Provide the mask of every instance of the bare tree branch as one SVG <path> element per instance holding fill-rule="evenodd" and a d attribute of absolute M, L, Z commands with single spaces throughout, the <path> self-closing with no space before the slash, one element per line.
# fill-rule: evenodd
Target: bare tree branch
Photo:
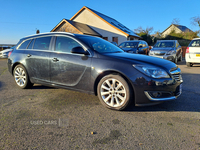
<path fill-rule="evenodd" d="M 197 24 L 200 28 L 200 16 L 194 16 L 196 17 L 192 17 L 191 20 L 191 24 L 196 26 Z"/>
<path fill-rule="evenodd" d="M 180 19 L 178 18 L 174 18 L 171 23 L 172 24 L 180 25 Z"/>

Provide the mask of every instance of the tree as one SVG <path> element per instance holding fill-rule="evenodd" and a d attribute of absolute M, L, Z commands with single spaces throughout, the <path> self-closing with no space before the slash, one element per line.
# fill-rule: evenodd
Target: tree
<path fill-rule="evenodd" d="M 178 18 L 174 18 L 171 23 L 172 24 L 180 25 L 180 19 Z"/>
<path fill-rule="evenodd" d="M 200 28 L 200 16 L 194 16 L 196 17 L 192 17 L 191 20 L 191 24 L 196 26 L 197 24 Z"/>
<path fill-rule="evenodd" d="M 152 45 L 152 39 L 151 35 L 150 35 L 153 30 L 153 27 L 148 27 L 145 29 L 143 29 L 140 25 L 138 28 L 134 30 L 136 33 L 138 35 L 150 45 Z"/>
<path fill-rule="evenodd" d="M 140 26 L 136 29 L 133 30 L 138 34 L 141 34 L 146 33 L 144 34 L 150 35 L 152 33 L 153 29 L 153 27 L 148 27 L 145 29 L 144 29 Z"/>

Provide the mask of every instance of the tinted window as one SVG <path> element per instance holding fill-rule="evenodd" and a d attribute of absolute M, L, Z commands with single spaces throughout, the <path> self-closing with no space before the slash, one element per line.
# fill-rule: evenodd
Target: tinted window
<path fill-rule="evenodd" d="M 139 48 L 140 46 L 143 47 L 142 43 L 143 44 L 141 41 L 138 46 Z"/>
<path fill-rule="evenodd" d="M 25 40 L 27 41 L 23 41 L 19 47 L 18 49 L 26 49 L 31 40 Z"/>
<path fill-rule="evenodd" d="M 200 45 L 200 40 L 193 40 L 192 42 L 191 40 L 190 47 L 199 47 Z"/>
<path fill-rule="evenodd" d="M 33 46 L 34 40 L 32 40 L 27 49 L 33 49 Z"/>
<path fill-rule="evenodd" d="M 51 42 L 51 36 L 46 37 L 36 38 L 35 41 L 33 49 L 44 50 L 49 50 L 50 40 Z"/>
<path fill-rule="evenodd" d="M 121 52 L 125 52 L 122 50 L 118 47 L 109 42 L 104 40 L 100 38 L 94 37 L 79 37 L 79 39 L 92 49 L 100 53 L 112 53 Z"/>
<path fill-rule="evenodd" d="M 123 43 L 118 47 L 123 48 L 137 48 L 139 42 L 125 42 Z"/>
<path fill-rule="evenodd" d="M 81 45 L 72 39 L 67 37 L 65 37 L 59 36 L 61 37 L 57 37 L 56 40 L 56 44 L 55 51 L 63 52 L 67 52 L 70 53 L 73 48 L 76 47 L 81 46 Z"/>
<path fill-rule="evenodd" d="M 163 41 L 165 42 L 157 42 L 154 47 L 163 47 L 161 48 L 168 47 L 175 47 L 175 42 L 167 41 Z"/>

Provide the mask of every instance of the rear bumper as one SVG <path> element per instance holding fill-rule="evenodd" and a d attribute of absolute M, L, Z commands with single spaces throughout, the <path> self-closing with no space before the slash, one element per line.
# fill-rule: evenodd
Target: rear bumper
<path fill-rule="evenodd" d="M 200 57 L 195 57 L 193 56 L 192 58 L 191 54 L 187 54 L 189 53 L 186 53 L 185 58 L 186 62 L 193 63 L 200 63 Z M 194 54 L 192 54 L 192 55 L 196 55 Z"/>

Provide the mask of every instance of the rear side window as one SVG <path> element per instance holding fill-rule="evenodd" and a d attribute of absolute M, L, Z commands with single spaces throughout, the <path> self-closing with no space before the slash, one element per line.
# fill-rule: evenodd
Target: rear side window
<path fill-rule="evenodd" d="M 51 36 L 46 37 L 36 38 L 35 41 L 33 48 L 33 49 L 42 50 L 49 50 L 50 42 L 51 40 Z"/>
<path fill-rule="evenodd" d="M 193 47 L 200 47 L 200 38 L 199 40 L 195 40 L 191 41 L 190 45 L 188 46 Z"/>
<path fill-rule="evenodd" d="M 56 44 L 55 51 L 64 52 L 71 53 L 71 50 L 75 47 L 81 46 L 81 45 L 72 39 L 67 37 L 64 37 L 60 36 L 59 38 L 59 35 L 56 39 Z"/>
<path fill-rule="evenodd" d="M 19 49 L 26 49 L 31 40 L 25 40 L 27 41 L 23 41 L 18 48 Z"/>

